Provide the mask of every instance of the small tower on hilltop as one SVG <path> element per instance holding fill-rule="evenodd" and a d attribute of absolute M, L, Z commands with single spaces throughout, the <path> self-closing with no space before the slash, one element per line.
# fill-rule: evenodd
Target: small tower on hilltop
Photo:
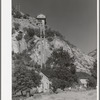
<path fill-rule="evenodd" d="M 46 53 L 45 46 L 45 32 L 46 20 L 46 16 L 42 14 L 39 14 L 36 19 L 38 20 L 38 25 L 40 30 L 40 34 L 41 48 L 41 69 L 42 67 L 42 66 L 45 62 L 45 57 Z"/>
<path fill-rule="evenodd" d="M 41 23 L 41 21 L 43 25 L 46 25 L 46 16 L 42 14 L 40 14 L 37 16 L 37 20 Z"/>

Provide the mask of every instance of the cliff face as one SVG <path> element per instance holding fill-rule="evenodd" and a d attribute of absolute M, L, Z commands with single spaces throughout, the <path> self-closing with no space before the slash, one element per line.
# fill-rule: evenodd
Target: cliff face
<path fill-rule="evenodd" d="M 78 72 L 85 72 L 90 74 L 90 68 L 93 68 L 93 65 L 95 61 L 96 60 L 92 57 L 83 53 L 82 51 L 75 46 L 73 45 L 61 38 L 61 36 L 53 33 L 54 32 L 49 33 L 51 32 L 46 32 L 46 38 L 41 40 L 39 34 L 39 28 L 37 24 L 38 23 L 37 19 L 33 18 L 28 15 L 26 15 L 21 12 L 19 12 L 20 14 L 20 18 L 17 14 L 16 16 L 16 11 L 13 11 L 12 18 L 12 51 L 15 53 L 20 53 L 24 51 L 24 50 L 28 50 L 26 51 L 31 55 L 32 61 L 36 62 L 36 63 L 40 64 L 41 58 L 41 43 L 42 45 L 45 40 L 44 50 L 43 48 L 45 54 L 44 57 L 45 55 L 44 64 L 46 61 L 53 51 L 53 50 L 58 48 L 63 47 L 63 49 L 67 51 L 72 58 L 74 56 L 75 59 L 74 64 L 76 65 L 77 71 Z"/>

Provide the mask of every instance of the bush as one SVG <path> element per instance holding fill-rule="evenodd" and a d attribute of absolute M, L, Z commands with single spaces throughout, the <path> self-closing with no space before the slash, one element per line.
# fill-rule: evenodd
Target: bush
<path fill-rule="evenodd" d="M 53 38 L 48 38 L 48 41 L 51 42 L 53 41 Z"/>
<path fill-rule="evenodd" d="M 29 16 L 29 14 L 24 14 L 23 17 L 25 19 L 29 19 L 30 14 Z"/>
<path fill-rule="evenodd" d="M 92 77 L 88 78 L 88 87 L 95 88 L 96 88 L 97 82 L 97 61 L 95 61 L 94 64 L 93 69 L 89 70 L 91 71 L 91 76 Z"/>
<path fill-rule="evenodd" d="M 22 16 L 22 14 L 18 11 L 16 11 L 14 15 L 13 14 L 14 18 L 21 18 Z"/>
<path fill-rule="evenodd" d="M 27 32 L 27 34 L 25 34 L 24 38 L 26 41 L 27 43 L 31 38 L 32 40 L 32 36 L 33 37 L 35 33 L 33 28 L 24 28 L 23 30 Z"/>
<path fill-rule="evenodd" d="M 21 31 L 16 37 L 17 41 L 21 40 L 23 35 Z"/>
<path fill-rule="evenodd" d="M 18 23 L 14 23 L 15 30 L 18 31 L 20 26 L 20 24 Z"/>
<path fill-rule="evenodd" d="M 29 90 L 33 87 L 39 86 L 41 78 L 41 77 L 37 72 L 36 74 L 35 70 L 31 69 L 28 68 L 28 65 L 30 65 L 31 58 L 30 57 L 27 53 L 27 51 L 23 51 L 22 53 L 18 54 L 13 54 L 14 63 L 15 69 L 14 67 L 12 78 L 13 76 L 12 81 L 12 88 L 13 94 L 16 94 L 17 92 L 29 89 Z"/>
<path fill-rule="evenodd" d="M 29 36 L 29 37 L 33 37 L 35 33 L 33 28 L 29 28 L 28 27 L 27 32 Z"/>
<path fill-rule="evenodd" d="M 91 69 L 92 76 L 97 80 L 97 61 L 95 61 L 94 64 L 93 69 Z"/>
<path fill-rule="evenodd" d="M 50 29 L 46 29 L 45 34 L 45 35 L 46 38 L 50 37 L 54 37 L 55 34 L 54 31 L 49 28 Z"/>
<path fill-rule="evenodd" d="M 31 38 L 35 35 L 39 37 L 40 37 L 40 34 L 39 29 L 29 28 L 24 28 L 23 30 L 27 32 L 27 33 L 24 37 L 27 43 L 30 39 L 33 39 Z"/>
<path fill-rule="evenodd" d="M 96 88 L 97 82 L 98 81 L 94 78 L 92 77 L 88 79 L 88 87 L 92 88 Z"/>
<path fill-rule="evenodd" d="M 63 90 L 64 90 L 67 85 L 67 81 L 61 80 L 62 79 L 53 78 L 52 81 L 53 92 L 57 92 L 55 91 L 59 88 Z"/>
<path fill-rule="evenodd" d="M 40 30 L 38 29 L 34 29 L 35 35 L 38 37 L 40 37 Z"/>
<path fill-rule="evenodd" d="M 29 89 L 29 90 L 33 87 L 39 86 L 41 77 L 40 78 L 39 74 L 35 73 L 35 71 L 34 70 L 30 70 L 25 67 L 25 66 L 21 64 L 19 65 L 15 68 L 14 76 L 16 79 L 16 81 L 12 83 L 14 84 L 13 87 L 13 91 L 17 92 L 20 91 L 26 90 Z"/>
<path fill-rule="evenodd" d="M 62 39 L 64 39 L 64 37 L 60 34 L 62 33 L 57 32 L 59 31 L 51 30 L 51 28 L 48 29 L 48 27 L 45 32 L 45 37 L 47 38 L 56 36 Z"/>

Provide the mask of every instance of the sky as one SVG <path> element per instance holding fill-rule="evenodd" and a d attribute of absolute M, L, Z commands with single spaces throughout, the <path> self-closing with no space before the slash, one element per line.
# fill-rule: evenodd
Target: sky
<path fill-rule="evenodd" d="M 42 14 L 46 15 L 47 19 L 47 23 L 51 28 L 60 32 L 65 38 L 67 40 L 71 43 L 80 48 L 82 52 L 87 53 L 91 52 L 92 51 L 97 48 L 97 23 L 96 22 L 97 18 L 97 9 L 96 0 L 12 0 L 12 4 L 15 8 L 17 6 L 15 5 L 20 5 L 20 10 L 24 13 L 26 13 L 32 16 L 32 17 L 36 17 L 37 15 L 42 13 Z"/>

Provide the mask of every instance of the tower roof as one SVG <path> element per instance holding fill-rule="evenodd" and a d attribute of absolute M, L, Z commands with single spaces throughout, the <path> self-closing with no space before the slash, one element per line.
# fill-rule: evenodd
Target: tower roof
<path fill-rule="evenodd" d="M 42 14 L 41 14 L 37 16 L 37 20 L 38 18 L 41 19 L 46 19 L 46 16 Z"/>

